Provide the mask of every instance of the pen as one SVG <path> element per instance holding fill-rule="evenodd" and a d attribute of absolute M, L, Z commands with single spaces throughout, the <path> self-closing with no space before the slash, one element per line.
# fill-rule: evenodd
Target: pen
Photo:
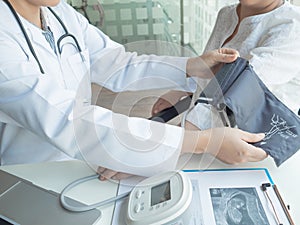
<path fill-rule="evenodd" d="M 295 225 L 295 224 L 292 219 L 288 210 L 282 198 L 276 185 L 274 185 L 276 184 L 272 185 L 274 191 L 276 195 L 279 200 L 280 203 L 283 208 L 286 215 L 290 224 L 291 225 Z"/>

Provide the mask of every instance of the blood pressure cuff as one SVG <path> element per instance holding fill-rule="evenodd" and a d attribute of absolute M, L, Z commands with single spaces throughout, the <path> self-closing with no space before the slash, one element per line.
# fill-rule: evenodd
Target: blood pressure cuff
<path fill-rule="evenodd" d="M 300 118 L 287 107 L 279 100 L 275 97 L 259 78 L 247 60 L 239 58 L 235 62 L 224 65 L 222 68 L 210 82 L 201 94 L 199 99 L 209 99 L 208 103 L 217 108 L 219 111 L 228 116 L 227 121 L 232 126 L 236 125 L 241 129 L 249 132 L 258 133 L 262 132 L 266 134 L 265 138 L 260 142 L 253 145 L 260 147 L 266 151 L 270 156 L 274 158 L 276 165 L 279 166 L 294 154 L 300 149 Z"/>

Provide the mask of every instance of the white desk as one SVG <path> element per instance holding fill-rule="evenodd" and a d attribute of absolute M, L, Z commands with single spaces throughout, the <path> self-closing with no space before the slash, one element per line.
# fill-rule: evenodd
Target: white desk
<path fill-rule="evenodd" d="M 68 161 L 66 162 L 53 162 L 38 164 L 22 165 L 8 166 L 4 166 L 0 167 L 1 169 L 30 181 L 37 185 L 49 190 L 52 190 L 58 193 L 61 192 L 64 187 L 71 182 L 79 178 L 90 175 L 94 174 L 94 171 L 89 168 L 84 162 L 76 161 Z M 101 182 L 97 180 L 93 180 L 81 185 L 77 188 L 70 191 L 67 196 L 80 201 L 84 203 L 89 204 L 104 200 L 109 197 L 114 197 L 117 193 L 118 183 L 107 182 Z M 95 225 L 107 225 L 111 223 L 112 213 L 113 213 L 114 205 L 113 204 L 106 207 L 100 208 L 103 214 L 101 219 Z"/>
<path fill-rule="evenodd" d="M 187 155 L 181 158 L 178 168 L 191 169 L 232 168 L 248 168 L 252 167 L 267 168 L 278 187 L 281 194 L 286 204 L 290 205 L 291 209 L 291 214 L 295 224 L 300 224 L 300 192 L 298 189 L 300 185 L 300 181 L 298 173 L 300 170 L 300 152 L 299 152 L 290 159 L 279 168 L 278 169 L 270 158 L 258 163 L 252 163 L 236 166 L 232 166 L 226 165 L 208 156 L 204 157 L 196 156 L 191 157 Z M 39 164 L 8 166 L 0 167 L 1 169 L 26 179 L 44 188 L 59 192 L 69 183 L 74 180 L 81 177 L 93 174 L 93 172 L 85 163 L 77 161 L 70 161 L 66 162 L 56 162 Z M 106 182 L 100 182 L 96 180 L 82 185 L 70 192 L 69 196 L 73 198 L 88 204 L 108 198 L 116 195 L 118 187 L 118 183 Z M 99 225 L 107 225 L 111 223 L 111 221 L 113 210 L 113 205 L 101 208 L 103 215 L 102 219 L 95 224 Z M 188 165 L 186 163 L 188 159 Z"/>

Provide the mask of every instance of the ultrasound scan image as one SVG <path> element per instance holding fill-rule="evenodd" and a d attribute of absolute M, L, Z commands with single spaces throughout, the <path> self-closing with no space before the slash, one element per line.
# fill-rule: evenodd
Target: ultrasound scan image
<path fill-rule="evenodd" d="M 216 225 L 270 225 L 255 188 L 211 188 L 210 192 Z"/>

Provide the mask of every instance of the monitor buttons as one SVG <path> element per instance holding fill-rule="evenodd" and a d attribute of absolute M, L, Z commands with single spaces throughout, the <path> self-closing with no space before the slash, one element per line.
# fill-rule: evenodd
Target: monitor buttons
<path fill-rule="evenodd" d="M 136 204 L 134 208 L 134 212 L 137 213 L 139 213 L 141 210 L 141 205 L 140 204 Z"/>

